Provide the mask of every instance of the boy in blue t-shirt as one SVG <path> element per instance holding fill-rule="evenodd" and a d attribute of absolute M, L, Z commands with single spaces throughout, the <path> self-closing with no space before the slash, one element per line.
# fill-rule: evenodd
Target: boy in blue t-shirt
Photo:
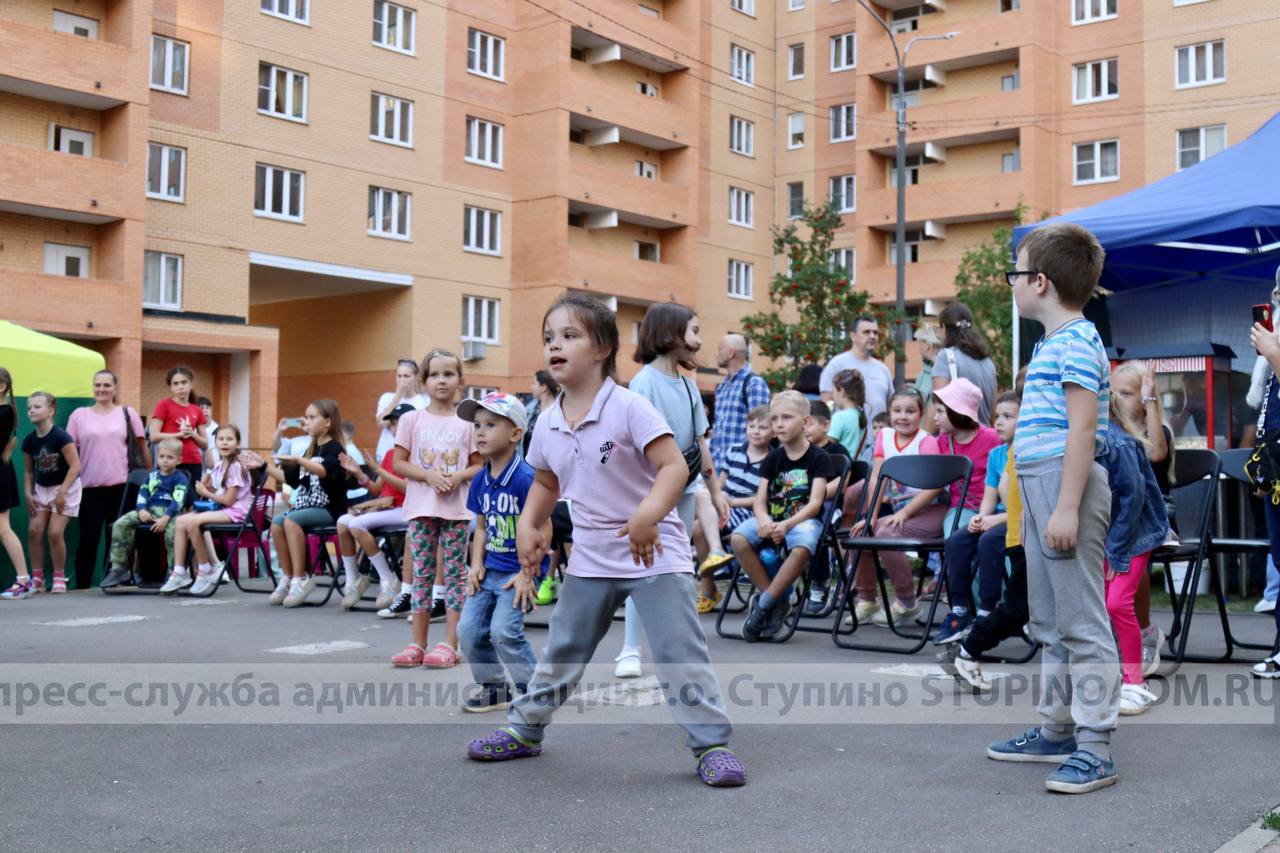
<path fill-rule="evenodd" d="M 525 693 L 537 662 L 524 631 L 524 613 L 534 605 L 538 583 L 521 573 L 516 544 L 516 525 L 535 477 L 535 471 L 517 452 L 527 425 L 527 411 L 516 397 L 503 393 L 491 393 L 481 400 L 464 400 L 457 409 L 458 416 L 474 423 L 476 448 L 486 463 L 471 483 L 466 507 L 477 515 L 477 526 L 472 545 L 471 566 L 467 581 L 468 595 L 458 625 L 459 641 L 481 691 L 464 702 L 464 710 L 475 713 L 505 709 L 512 698 L 511 689 Z M 546 573 L 549 560 L 543 557 L 542 573 Z M 549 542 L 551 536 L 549 523 L 545 532 Z"/>
<path fill-rule="evenodd" d="M 1022 535 L 1026 558 L 1031 632 L 1043 645 L 1040 715 L 1044 723 L 1016 738 L 988 746 L 987 756 L 997 760 L 1059 764 L 1044 784 L 1049 791 L 1083 794 L 1116 783 L 1117 776 L 1109 745 L 1119 710 L 1120 666 L 1104 596 L 1104 544 L 1110 520 L 1111 498 L 1105 469 L 1094 461 L 1109 429 L 1110 368 L 1100 336 L 1082 312 L 1099 282 L 1105 254 L 1096 237 L 1080 225 L 1057 223 L 1039 227 L 1027 235 L 1018 248 L 1016 269 L 1006 272 L 1020 316 L 1039 321 L 1046 330 L 1029 363 L 1012 451 L 1024 507 Z"/>

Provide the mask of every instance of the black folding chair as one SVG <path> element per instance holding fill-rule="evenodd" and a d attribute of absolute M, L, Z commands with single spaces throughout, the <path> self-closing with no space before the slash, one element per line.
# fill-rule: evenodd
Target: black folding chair
<path fill-rule="evenodd" d="M 960 512 L 953 516 L 950 530 L 935 538 L 899 538 L 865 535 L 846 538 L 842 544 L 848 556 L 844 594 L 840 596 L 831 633 L 836 645 L 845 648 L 901 654 L 915 654 L 928 643 L 943 588 L 946 584 L 945 539 L 958 528 Z M 938 552 L 942 561 L 939 579 L 931 597 L 923 631 L 918 633 L 902 629 L 894 620 L 879 553 L 887 551 L 914 552 L 922 556 Z M 972 469 L 972 462 L 966 456 L 947 454 L 895 456 L 884 462 L 866 510 L 868 521 L 880 503 L 886 486 L 891 481 L 906 487 L 923 491 L 946 489 L 959 481 L 961 488 L 959 506 L 964 505 Z M 899 637 L 913 641 L 909 647 L 876 644 L 860 644 L 849 639 L 858 629 L 854 600 L 854 580 L 859 560 L 865 550 L 873 553 L 880 595 L 890 630 Z M 842 622 L 846 608 L 853 614 L 852 625 L 847 631 L 843 629 Z"/>
<path fill-rule="evenodd" d="M 314 580 L 327 575 L 330 582 L 326 585 L 324 597 L 318 602 L 308 600 L 302 603 L 306 606 L 325 606 L 339 586 L 338 570 L 329 554 L 328 546 L 330 541 L 337 541 L 337 525 L 331 524 L 304 529 L 307 539 L 307 548 L 309 553 L 306 575 Z M 315 553 L 310 553 L 313 546 Z"/>
<path fill-rule="evenodd" d="M 802 614 L 801 619 L 813 621 L 829 619 L 838 606 L 838 599 L 846 593 L 845 584 L 844 560 L 846 553 L 841 543 L 848 536 L 849 527 L 864 514 L 865 500 L 870 494 L 865 489 L 851 519 L 840 515 L 845 492 L 852 484 L 869 479 L 871 466 L 863 460 L 855 460 L 847 464 L 848 469 L 837 491 L 834 503 L 831 524 L 824 523 L 824 536 L 820 543 L 820 552 L 815 553 L 814 560 L 825 557 L 829 562 L 831 577 L 835 582 L 835 588 L 829 592 L 826 603 L 819 613 L 811 615 Z M 802 632 L 830 633 L 829 625 L 806 625 L 802 623 L 795 629 Z"/>
<path fill-rule="evenodd" d="M 398 580 L 402 577 L 403 557 L 407 533 L 407 524 L 403 523 L 371 531 L 390 567 Z M 377 580 L 377 573 L 368 557 L 359 551 L 358 571 Z M 373 611 L 377 608 L 359 606 L 361 602 L 376 602 L 378 597 L 365 593 L 351 609 L 353 611 Z M 342 570 L 344 586 L 347 581 L 344 570 Z"/>
<path fill-rule="evenodd" d="M 158 595 L 160 584 L 153 586 L 140 586 L 136 563 L 138 552 L 139 536 L 145 541 L 151 536 L 149 526 L 140 523 L 135 533 L 134 543 L 127 554 L 126 565 L 130 571 L 130 578 L 122 585 L 100 590 L 106 595 Z M 151 472 L 146 469 L 138 469 L 129 473 L 121 499 L 117 514 L 117 518 L 134 509 L 140 489 L 147 481 Z M 109 543 L 113 528 L 108 524 L 106 531 Z M 109 558 L 110 547 L 108 543 L 107 554 Z M 163 548 L 163 540 L 159 544 Z M 148 545 L 156 544 L 147 542 Z"/>
<path fill-rule="evenodd" d="M 224 576 L 230 578 L 240 592 L 268 594 L 274 590 L 275 583 L 268 568 L 264 574 L 272 581 L 266 588 L 246 587 L 242 582 L 244 574 L 249 574 L 239 562 L 239 549 L 243 541 L 249 544 L 249 560 L 256 560 L 261 555 L 260 566 L 270 567 L 270 555 L 269 551 L 271 510 L 274 504 L 274 492 L 267 488 L 268 480 L 265 466 L 252 471 L 251 476 L 252 498 L 249 511 L 241 523 L 212 524 L 204 526 L 203 531 L 209 533 L 216 543 L 231 541 L 227 548 L 224 563 Z M 195 597 L 205 598 L 213 596 L 221 584 L 215 584 L 207 592 Z"/>
<path fill-rule="evenodd" d="M 822 527 L 814 553 L 810 555 L 810 561 L 792 586 L 792 598 L 798 597 L 798 602 L 793 602 L 792 611 L 784 621 L 782 629 L 777 635 L 767 638 L 762 637 L 761 641 L 778 643 L 785 642 L 796 632 L 804 603 L 808 596 L 810 585 L 810 569 L 814 558 L 828 542 L 835 540 L 838 555 L 839 543 L 834 534 L 835 522 L 844 490 L 847 486 L 850 470 L 849 460 L 843 457 L 834 457 L 835 464 L 839 466 L 838 470 L 836 496 L 823 510 L 819 517 Z M 731 612 L 728 607 L 730 595 L 726 592 L 717 616 L 716 629 L 718 635 L 732 639 L 743 639 L 741 625 L 735 633 L 724 630 L 723 625 L 725 614 Z M 744 573 L 739 562 L 734 560 L 729 584 L 731 590 L 736 589 L 740 578 Z M 779 559 L 785 561 L 787 552 L 784 544 L 779 550 Z"/>

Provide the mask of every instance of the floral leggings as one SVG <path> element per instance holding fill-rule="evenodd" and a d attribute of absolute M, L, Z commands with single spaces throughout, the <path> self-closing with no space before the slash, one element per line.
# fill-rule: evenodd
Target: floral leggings
<path fill-rule="evenodd" d="M 466 598 L 467 536 L 469 522 L 423 517 L 408 521 L 408 534 L 413 566 L 413 584 L 411 612 L 417 614 L 431 611 L 432 591 L 436 570 L 436 549 L 439 544 L 444 562 L 445 603 L 448 609 L 457 612 L 462 611 Z"/>

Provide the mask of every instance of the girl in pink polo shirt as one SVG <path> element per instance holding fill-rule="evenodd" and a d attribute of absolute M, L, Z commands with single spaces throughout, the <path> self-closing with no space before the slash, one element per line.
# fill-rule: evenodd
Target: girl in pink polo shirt
<path fill-rule="evenodd" d="M 563 389 L 558 401 L 537 420 L 527 457 L 537 474 L 518 524 L 517 539 L 522 571 L 534 579 L 551 543 L 542 530 L 560 496 L 570 501 L 574 527 L 574 547 L 550 624 L 547 645 L 527 691 L 508 708 L 508 726 L 470 743 L 467 754 L 475 760 L 492 761 L 539 755 L 545 729 L 554 711 L 576 687 L 619 605 L 630 595 L 648 633 L 657 676 L 666 687 L 669 707 L 695 756 L 700 777 L 710 786 L 742 786 L 746 773 L 727 745 L 731 730 L 695 607 L 688 537 L 674 510 L 688 479 L 688 468 L 665 420 L 646 399 L 613 383 L 619 339 L 614 313 L 596 299 L 570 293 L 553 304 L 543 321 L 544 356 L 550 373 Z"/>

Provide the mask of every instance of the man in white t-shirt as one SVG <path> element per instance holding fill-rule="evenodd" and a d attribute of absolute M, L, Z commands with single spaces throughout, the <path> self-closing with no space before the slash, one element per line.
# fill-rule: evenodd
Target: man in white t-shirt
<path fill-rule="evenodd" d="M 832 394 L 834 377 L 843 370 L 856 369 L 863 376 L 866 392 L 866 413 L 869 421 L 875 418 L 878 414 L 887 410 L 894 387 L 893 377 L 886 365 L 872 355 L 878 344 L 880 332 L 877 321 L 869 315 L 861 315 L 855 320 L 850 335 L 851 349 L 833 357 L 822 371 L 819 382 L 819 390 L 824 401 L 830 401 Z"/>

